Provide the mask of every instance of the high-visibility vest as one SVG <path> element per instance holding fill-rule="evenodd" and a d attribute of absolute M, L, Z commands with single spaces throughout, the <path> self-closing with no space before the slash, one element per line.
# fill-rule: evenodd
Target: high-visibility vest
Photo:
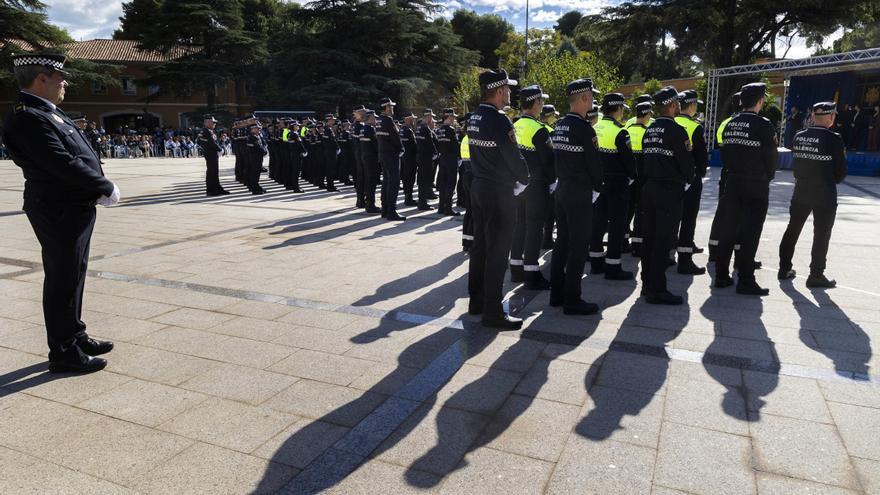
<path fill-rule="evenodd" d="M 610 118 L 603 118 L 598 121 L 594 127 L 598 140 L 599 151 L 603 153 L 618 153 L 616 142 L 618 135 L 626 130 L 618 123 Z"/>
<path fill-rule="evenodd" d="M 470 151 L 468 142 L 469 140 L 468 136 L 465 134 L 460 144 L 460 154 L 462 160 L 470 160 Z"/>
<path fill-rule="evenodd" d="M 733 117 L 735 115 L 731 115 L 725 119 L 720 123 L 716 133 L 716 141 L 719 145 L 723 144 L 723 140 L 722 135 L 724 129 L 728 123 Z"/>
<path fill-rule="evenodd" d="M 284 141 L 288 141 L 289 139 L 290 129 L 286 128 L 282 130 L 282 140 Z"/>
<path fill-rule="evenodd" d="M 647 128 L 642 124 L 635 122 L 626 128 L 630 136 L 632 152 L 639 154 L 642 153 L 643 147 L 642 143 L 645 132 Z"/>
<path fill-rule="evenodd" d="M 688 116 L 684 115 L 677 115 L 674 120 L 686 130 L 690 142 L 693 144 L 693 135 L 698 126 L 702 124 L 694 119 Z"/>
<path fill-rule="evenodd" d="M 523 116 L 514 123 L 514 127 L 518 144 L 520 148 L 530 151 L 535 151 L 536 149 L 533 142 L 533 138 L 538 131 L 544 128 L 544 124 L 533 118 L 527 116 Z"/>

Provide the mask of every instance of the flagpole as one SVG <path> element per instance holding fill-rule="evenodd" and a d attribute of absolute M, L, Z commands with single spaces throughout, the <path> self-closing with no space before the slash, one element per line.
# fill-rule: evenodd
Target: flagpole
<path fill-rule="evenodd" d="M 525 45 L 524 49 L 523 70 L 523 76 L 524 80 L 527 76 L 528 68 L 528 51 L 529 47 L 528 42 L 529 32 L 528 34 L 529 11 L 529 0 L 526 0 L 525 23 Z"/>

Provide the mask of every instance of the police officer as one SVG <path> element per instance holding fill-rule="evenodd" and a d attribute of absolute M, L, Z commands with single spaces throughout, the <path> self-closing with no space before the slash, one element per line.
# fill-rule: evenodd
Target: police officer
<path fill-rule="evenodd" d="M 620 93 L 607 93 L 602 100 L 602 109 L 603 117 L 595 124 L 594 129 L 598 140 L 599 154 L 603 169 L 604 183 L 602 192 L 593 206 L 593 218 L 590 251 L 591 273 L 595 274 L 604 273 L 607 280 L 633 280 L 633 273 L 623 270 L 621 264 L 621 253 L 623 249 L 630 192 L 629 186 L 636 176 L 636 166 L 631 147 L 629 134 L 620 122 L 627 107 L 624 96 Z M 603 250 L 603 237 L 608 232 L 607 255 Z"/>
<path fill-rule="evenodd" d="M 353 140 L 351 130 L 351 123 L 348 119 L 341 122 L 337 138 L 337 140 L 340 146 L 341 152 L 339 156 L 338 168 L 344 185 L 352 185 L 352 178 L 354 173 Z"/>
<path fill-rule="evenodd" d="M 206 116 L 204 119 L 203 128 L 200 133 L 198 139 L 198 143 L 202 150 L 206 161 L 206 192 L 207 196 L 216 196 L 230 194 L 221 185 L 219 179 L 219 158 L 220 148 L 214 130 L 216 123 L 216 119 L 212 116 Z"/>
<path fill-rule="evenodd" d="M 505 329 L 519 329 L 523 320 L 507 315 L 502 308 L 502 288 L 509 255 L 515 214 L 515 194 L 521 193 L 529 182 L 528 167 L 518 150 L 515 132 L 512 124 L 501 109 L 510 103 L 510 88 L 517 81 L 509 79 L 507 72 L 503 69 L 483 71 L 479 76 L 481 103 L 471 117 L 468 124 L 468 140 L 474 177 L 471 187 L 471 195 L 474 223 L 474 243 L 471 249 L 468 276 L 469 314 L 482 315 L 483 326 Z"/>
<path fill-rule="evenodd" d="M 769 294 L 769 290 L 758 286 L 754 276 L 755 266 L 754 260 L 768 207 L 769 197 L 769 183 L 773 179 L 778 161 L 776 130 L 769 120 L 758 115 L 765 102 L 766 85 L 762 83 L 751 83 L 742 87 L 740 99 L 744 110 L 729 121 L 723 132 L 722 160 L 728 171 L 724 191 L 720 199 L 719 211 L 723 213 L 719 236 L 718 256 L 715 268 L 715 287 L 721 288 L 732 285 L 733 281 L 728 272 L 735 241 L 740 240 L 737 293 L 762 296 Z"/>
<path fill-rule="evenodd" d="M 708 154 L 703 125 L 695 116 L 698 104 L 702 104 L 694 90 L 687 90 L 679 94 L 681 110 L 679 115 L 675 117 L 675 121 L 687 131 L 693 153 L 695 174 L 690 186 L 684 194 L 681 223 L 678 238 L 677 255 L 677 272 L 681 274 L 696 275 L 701 275 L 705 273 L 705 268 L 696 266 L 693 261 L 693 254 L 703 251 L 695 246 L 694 240 L 695 230 L 702 192 L 702 179 L 706 176 L 708 165 Z"/>
<path fill-rule="evenodd" d="M 323 143 L 325 182 L 326 190 L 332 192 L 338 191 L 333 182 L 339 177 L 338 168 L 338 160 L 341 150 L 334 128 L 336 121 L 334 114 L 327 113 L 324 118 L 324 127 L 322 143 Z"/>
<path fill-rule="evenodd" d="M 545 101 L 549 97 L 538 84 L 521 89 L 519 96 L 522 115 L 514 124 L 520 151 L 525 159 L 529 169 L 530 182 L 524 193 L 517 197 L 516 221 L 511 249 L 510 269 L 512 282 L 525 282 L 526 288 L 536 290 L 549 290 L 550 284 L 541 273 L 538 262 L 544 226 L 547 216 L 549 186 L 555 179 L 553 168 L 553 152 L 547 127 L 538 120 Z"/>
<path fill-rule="evenodd" d="M 592 107 L 587 114 L 587 119 L 591 126 L 595 126 L 598 122 L 601 116 L 600 109 L 597 103 L 594 102 Z M 596 96 L 594 93 L 594 97 Z"/>
<path fill-rule="evenodd" d="M 812 213 L 814 228 L 810 272 L 806 285 L 811 288 L 834 288 L 837 281 L 827 279 L 824 273 L 827 252 L 837 207 L 837 185 L 847 176 L 847 164 L 844 144 L 840 135 L 830 130 L 834 124 L 836 104 L 832 101 L 815 103 L 812 109 L 813 123 L 810 127 L 797 133 L 792 141 L 793 167 L 795 186 L 790 207 L 790 220 L 779 247 L 780 265 L 778 276 L 779 280 L 795 278 L 796 273 L 792 268 L 792 259 L 797 241 L 806 220 Z"/>
<path fill-rule="evenodd" d="M 682 304 L 683 297 L 668 292 L 665 273 L 669 262 L 669 253 L 675 246 L 675 238 L 680 217 L 684 192 L 693 181 L 694 171 L 692 148 L 685 129 L 675 122 L 674 117 L 679 113 L 680 105 L 677 88 L 668 86 L 655 93 L 653 97 L 661 115 L 646 129 L 642 144 L 644 160 L 645 182 L 643 189 L 644 228 L 642 262 L 642 294 L 648 304 L 662 304 L 675 305 Z"/>
<path fill-rule="evenodd" d="M 548 190 L 547 199 L 547 216 L 544 223 L 542 244 L 541 248 L 547 250 L 552 249 L 554 245 L 553 235 L 555 220 L 555 200 L 554 194 Z M 553 132 L 555 124 L 559 117 L 559 113 L 552 104 L 544 104 L 541 113 L 541 121 L 547 130 L 548 134 Z M 551 183 L 555 181 L 555 166 L 551 166 L 554 172 Z"/>
<path fill-rule="evenodd" d="M 260 178 L 263 159 L 269 152 L 267 143 L 261 132 L 262 129 L 260 124 L 257 122 L 249 125 L 248 128 L 249 133 L 246 144 L 247 163 L 246 178 L 246 185 L 253 195 L 265 194 L 266 190 L 260 186 Z"/>
<path fill-rule="evenodd" d="M 470 159 L 470 154 L 469 139 L 467 133 L 467 125 L 472 114 L 468 112 L 459 121 L 463 135 L 460 145 L 460 154 L 461 158 L 459 168 L 462 186 L 465 211 L 463 218 L 462 237 L 462 249 L 467 252 L 472 248 L 474 236 L 473 219 L 471 200 L 471 191 L 473 179 L 473 174 Z"/>
<path fill-rule="evenodd" d="M 295 120 L 290 123 L 287 145 L 289 157 L 290 169 L 286 177 L 285 189 L 293 191 L 295 193 L 302 193 L 299 183 L 299 177 L 302 166 L 302 162 L 309 153 L 305 146 L 301 137 L 300 130 L 300 125 Z"/>
<path fill-rule="evenodd" d="M 439 202 L 438 211 L 441 215 L 452 216 L 457 216 L 461 214 L 453 210 L 453 197 L 456 186 L 458 167 L 458 163 L 460 156 L 460 145 L 456 131 L 453 126 L 457 117 L 453 108 L 445 108 L 443 112 L 443 119 L 442 124 L 435 133 L 437 137 L 439 157 L 438 156 L 439 166 L 438 182 L 439 190 Z"/>
<path fill-rule="evenodd" d="M 120 201 L 119 189 L 104 176 L 98 155 L 71 119 L 56 106 L 64 99 L 67 73 L 64 69 L 65 56 L 56 55 L 21 55 L 13 57 L 14 74 L 20 88 L 16 103 L 3 124 L 3 140 L 14 163 L 21 168 L 25 179 L 23 208 L 41 246 L 44 276 L 43 293 L 43 312 L 49 350 L 49 371 L 54 372 L 91 372 L 103 369 L 107 363 L 104 359 L 94 357 L 111 351 L 114 344 L 90 338 L 86 332 L 86 325 L 82 320 L 82 301 L 88 261 L 90 241 L 96 219 L 95 205 L 112 206 Z"/>
<path fill-rule="evenodd" d="M 392 221 L 402 221 L 407 219 L 397 213 L 397 206 L 400 184 L 400 158 L 404 151 L 398 127 L 393 118 L 395 103 L 389 97 L 385 97 L 380 100 L 379 104 L 382 113 L 379 118 L 376 133 L 378 140 L 378 150 L 383 176 L 381 192 L 381 211 L 382 217 Z"/>
<path fill-rule="evenodd" d="M 427 108 L 423 111 L 422 120 L 416 132 L 417 154 L 417 162 L 418 170 L 417 174 L 418 190 L 419 196 L 417 205 L 419 210 L 428 210 L 433 209 L 427 202 L 429 198 L 433 196 L 432 190 L 433 178 L 433 161 L 438 154 L 436 136 L 433 130 L 433 120 L 435 116 L 431 108 Z"/>
<path fill-rule="evenodd" d="M 551 283 L 550 306 L 562 306 L 564 314 L 593 314 L 599 311 L 598 304 L 585 302 L 581 297 L 581 281 L 587 253 L 591 228 L 592 204 L 594 196 L 602 187 L 603 175 L 602 166 L 598 152 L 598 141 L 595 131 L 586 119 L 593 106 L 594 89 L 591 79 L 577 79 L 567 84 L 566 93 L 571 111 L 558 121 L 551 136 L 554 152 L 558 184 L 555 190 L 557 237 L 551 260 Z"/>
<path fill-rule="evenodd" d="M 648 94 L 643 94 L 636 97 L 633 101 L 633 109 L 640 104 L 645 103 L 649 103 L 653 105 L 653 97 Z M 627 128 L 635 123 L 639 118 L 638 114 L 634 112 L 634 115 L 627 120 L 623 125 Z M 649 124 L 653 122 L 653 118 L 651 118 Z"/>
<path fill-rule="evenodd" d="M 361 138 L 364 130 L 367 109 L 362 104 L 352 110 L 354 121 L 352 129 L 354 163 L 355 167 L 354 179 L 354 184 L 357 198 L 356 201 L 356 208 L 365 208 L 364 198 L 365 178 L 362 154 Z"/>
<path fill-rule="evenodd" d="M 404 123 L 400 130 L 400 135 L 404 150 L 404 154 L 402 158 L 401 173 L 402 184 L 405 198 L 404 203 L 407 206 L 418 206 L 413 196 L 418 166 L 417 156 L 418 148 L 416 141 L 415 126 L 416 116 L 411 112 L 404 116 Z"/>
<path fill-rule="evenodd" d="M 379 161 L 377 136 L 376 131 L 377 119 L 374 110 L 365 111 L 366 120 L 359 139 L 363 164 L 364 186 L 364 199 L 365 211 L 368 213 L 379 213 L 382 211 L 375 206 L 375 194 L 376 194 L 378 171 L 380 166 Z"/>
<path fill-rule="evenodd" d="M 626 127 L 630 137 L 631 146 L 636 165 L 636 177 L 631 187 L 631 202 L 629 215 L 632 223 L 632 229 L 630 238 L 631 244 L 631 252 L 634 257 L 642 257 L 643 233 L 642 226 L 644 214 L 642 206 L 642 192 L 645 180 L 643 146 L 643 140 L 645 132 L 653 120 L 653 103 L 646 101 L 635 104 L 634 113 L 635 121 Z"/>
<path fill-rule="evenodd" d="M 710 231 L 709 248 L 709 261 L 713 262 L 717 260 L 717 254 L 716 249 L 718 244 L 720 220 L 722 216 L 720 210 L 720 200 L 716 206 L 716 212 L 713 218 Z M 716 132 L 716 145 L 720 148 L 723 144 L 723 131 L 729 121 L 741 111 L 740 92 L 736 92 L 731 98 L 732 113 L 720 123 Z M 722 164 L 718 186 L 718 193 L 719 199 L 723 192 L 726 180 L 727 172 L 727 168 Z M 735 245 L 735 251 L 739 250 Z"/>

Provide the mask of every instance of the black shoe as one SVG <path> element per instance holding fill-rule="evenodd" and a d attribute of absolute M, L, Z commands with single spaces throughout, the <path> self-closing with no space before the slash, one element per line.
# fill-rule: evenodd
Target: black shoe
<path fill-rule="evenodd" d="M 759 270 L 762 269 L 762 262 L 757 260 L 754 263 L 754 268 L 755 270 Z"/>
<path fill-rule="evenodd" d="M 418 203 L 414 200 L 410 199 L 406 199 L 404 202 L 404 205 L 407 206 L 418 206 Z"/>
<path fill-rule="evenodd" d="M 620 281 L 635 280 L 635 274 L 628 271 L 622 270 L 621 265 L 607 265 L 605 268 L 605 279 L 608 280 Z"/>
<path fill-rule="evenodd" d="M 481 315 L 483 311 L 483 307 L 482 302 L 475 302 L 472 298 L 469 303 L 468 310 L 468 314 L 473 315 Z"/>
<path fill-rule="evenodd" d="M 425 211 L 433 210 L 433 207 L 427 204 L 423 204 L 425 203 L 421 204 L 418 204 L 417 207 L 418 210 Z"/>
<path fill-rule="evenodd" d="M 725 288 L 730 286 L 734 283 L 732 278 L 728 275 L 716 275 L 714 282 L 714 288 Z"/>
<path fill-rule="evenodd" d="M 836 280 L 827 279 L 823 274 L 809 274 L 811 275 L 807 278 L 806 285 L 809 288 L 832 288 L 836 287 Z"/>
<path fill-rule="evenodd" d="M 779 269 L 777 276 L 778 280 L 785 280 L 794 279 L 796 276 L 796 271 L 792 269 Z"/>
<path fill-rule="evenodd" d="M 695 254 L 701 254 L 704 252 L 704 248 L 698 247 L 694 245 L 693 247 L 692 245 L 692 253 Z"/>
<path fill-rule="evenodd" d="M 293 189 L 293 193 L 303 193 L 304 191 L 298 187 L 297 187 Z"/>
<path fill-rule="evenodd" d="M 391 212 L 393 213 L 387 214 L 385 218 L 390 221 L 405 221 L 406 217 L 402 216 L 395 212 Z"/>
<path fill-rule="evenodd" d="M 645 299 L 648 304 L 671 305 L 679 305 L 683 304 L 683 299 L 681 296 L 677 296 L 667 291 L 651 293 L 646 294 Z"/>
<path fill-rule="evenodd" d="M 510 281 L 513 283 L 521 283 L 525 281 L 524 269 L 522 265 L 516 265 L 510 264 Z"/>
<path fill-rule="evenodd" d="M 108 362 L 104 359 L 90 356 L 80 353 L 76 354 L 72 354 L 68 357 L 49 362 L 49 371 L 53 373 L 67 372 L 88 373 L 99 371 L 105 368 Z"/>
<path fill-rule="evenodd" d="M 102 341 L 90 338 L 76 343 L 77 345 L 84 354 L 91 356 L 96 356 L 108 353 L 113 350 L 114 344 L 109 341 Z"/>
<path fill-rule="evenodd" d="M 599 311 L 599 307 L 597 304 L 591 303 L 582 300 L 572 305 L 567 304 L 563 306 L 563 313 L 567 315 L 591 315 L 595 314 Z"/>
<path fill-rule="evenodd" d="M 541 249 L 546 250 L 550 250 L 554 248 L 555 244 L 554 240 L 552 238 L 550 239 L 544 239 L 542 243 Z"/>
<path fill-rule="evenodd" d="M 592 258 L 590 262 L 591 266 L 590 273 L 593 274 L 603 274 L 606 268 L 605 264 L 605 260 L 603 256 L 603 258 Z"/>
<path fill-rule="evenodd" d="M 690 275 L 702 275 L 706 273 L 706 267 L 699 267 L 691 261 L 685 262 L 680 261 L 678 264 L 677 271 L 679 274 Z"/>
<path fill-rule="evenodd" d="M 257 189 L 255 189 L 251 190 L 251 194 L 254 195 L 260 195 L 265 193 L 266 192 L 265 189 L 261 188 Z"/>
<path fill-rule="evenodd" d="M 334 186 L 330 186 L 326 188 L 326 191 L 331 192 L 336 192 L 339 190 Z"/>
<path fill-rule="evenodd" d="M 496 328 L 504 330 L 519 330 L 522 326 L 522 319 L 511 316 L 507 314 L 503 314 L 502 316 L 490 317 L 485 317 L 481 320 L 481 324 L 485 327 Z"/>
<path fill-rule="evenodd" d="M 365 209 L 366 213 L 374 214 L 377 213 L 381 213 L 381 210 L 378 208 L 374 206 L 367 206 Z"/>
<path fill-rule="evenodd" d="M 564 304 L 564 298 L 561 296 L 554 294 L 552 289 L 551 287 L 551 292 L 549 301 L 549 305 L 552 307 L 562 307 Z"/>
<path fill-rule="evenodd" d="M 744 281 L 740 280 L 737 284 L 736 289 L 736 294 L 749 295 L 764 296 L 769 295 L 769 289 L 763 288 L 759 286 L 755 281 Z"/>
<path fill-rule="evenodd" d="M 525 273 L 525 288 L 531 290 L 549 290 L 551 286 L 550 282 L 543 275 L 540 271 L 530 271 Z"/>
<path fill-rule="evenodd" d="M 451 209 L 447 209 L 443 214 L 443 215 L 448 216 L 452 216 L 454 217 L 461 216 L 461 214 Z"/>
<path fill-rule="evenodd" d="M 268 170 L 266 167 L 261 167 L 261 173 L 265 173 L 269 171 Z"/>

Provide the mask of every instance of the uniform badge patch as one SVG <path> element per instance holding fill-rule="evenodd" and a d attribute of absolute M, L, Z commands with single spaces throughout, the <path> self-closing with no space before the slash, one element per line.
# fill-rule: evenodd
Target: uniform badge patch
<path fill-rule="evenodd" d="M 690 140 L 686 141 L 685 142 L 685 146 L 687 151 L 692 151 L 692 145 L 690 141 Z"/>
<path fill-rule="evenodd" d="M 592 143 L 595 149 L 599 150 L 598 137 L 596 136 L 595 135 L 592 139 Z"/>
<path fill-rule="evenodd" d="M 511 130 L 508 134 L 509 137 L 511 141 L 514 145 L 518 145 L 515 130 Z"/>
<path fill-rule="evenodd" d="M 59 115 L 53 114 L 52 115 L 53 119 L 57 122 L 60 123 L 64 123 L 63 119 L 58 116 Z"/>

